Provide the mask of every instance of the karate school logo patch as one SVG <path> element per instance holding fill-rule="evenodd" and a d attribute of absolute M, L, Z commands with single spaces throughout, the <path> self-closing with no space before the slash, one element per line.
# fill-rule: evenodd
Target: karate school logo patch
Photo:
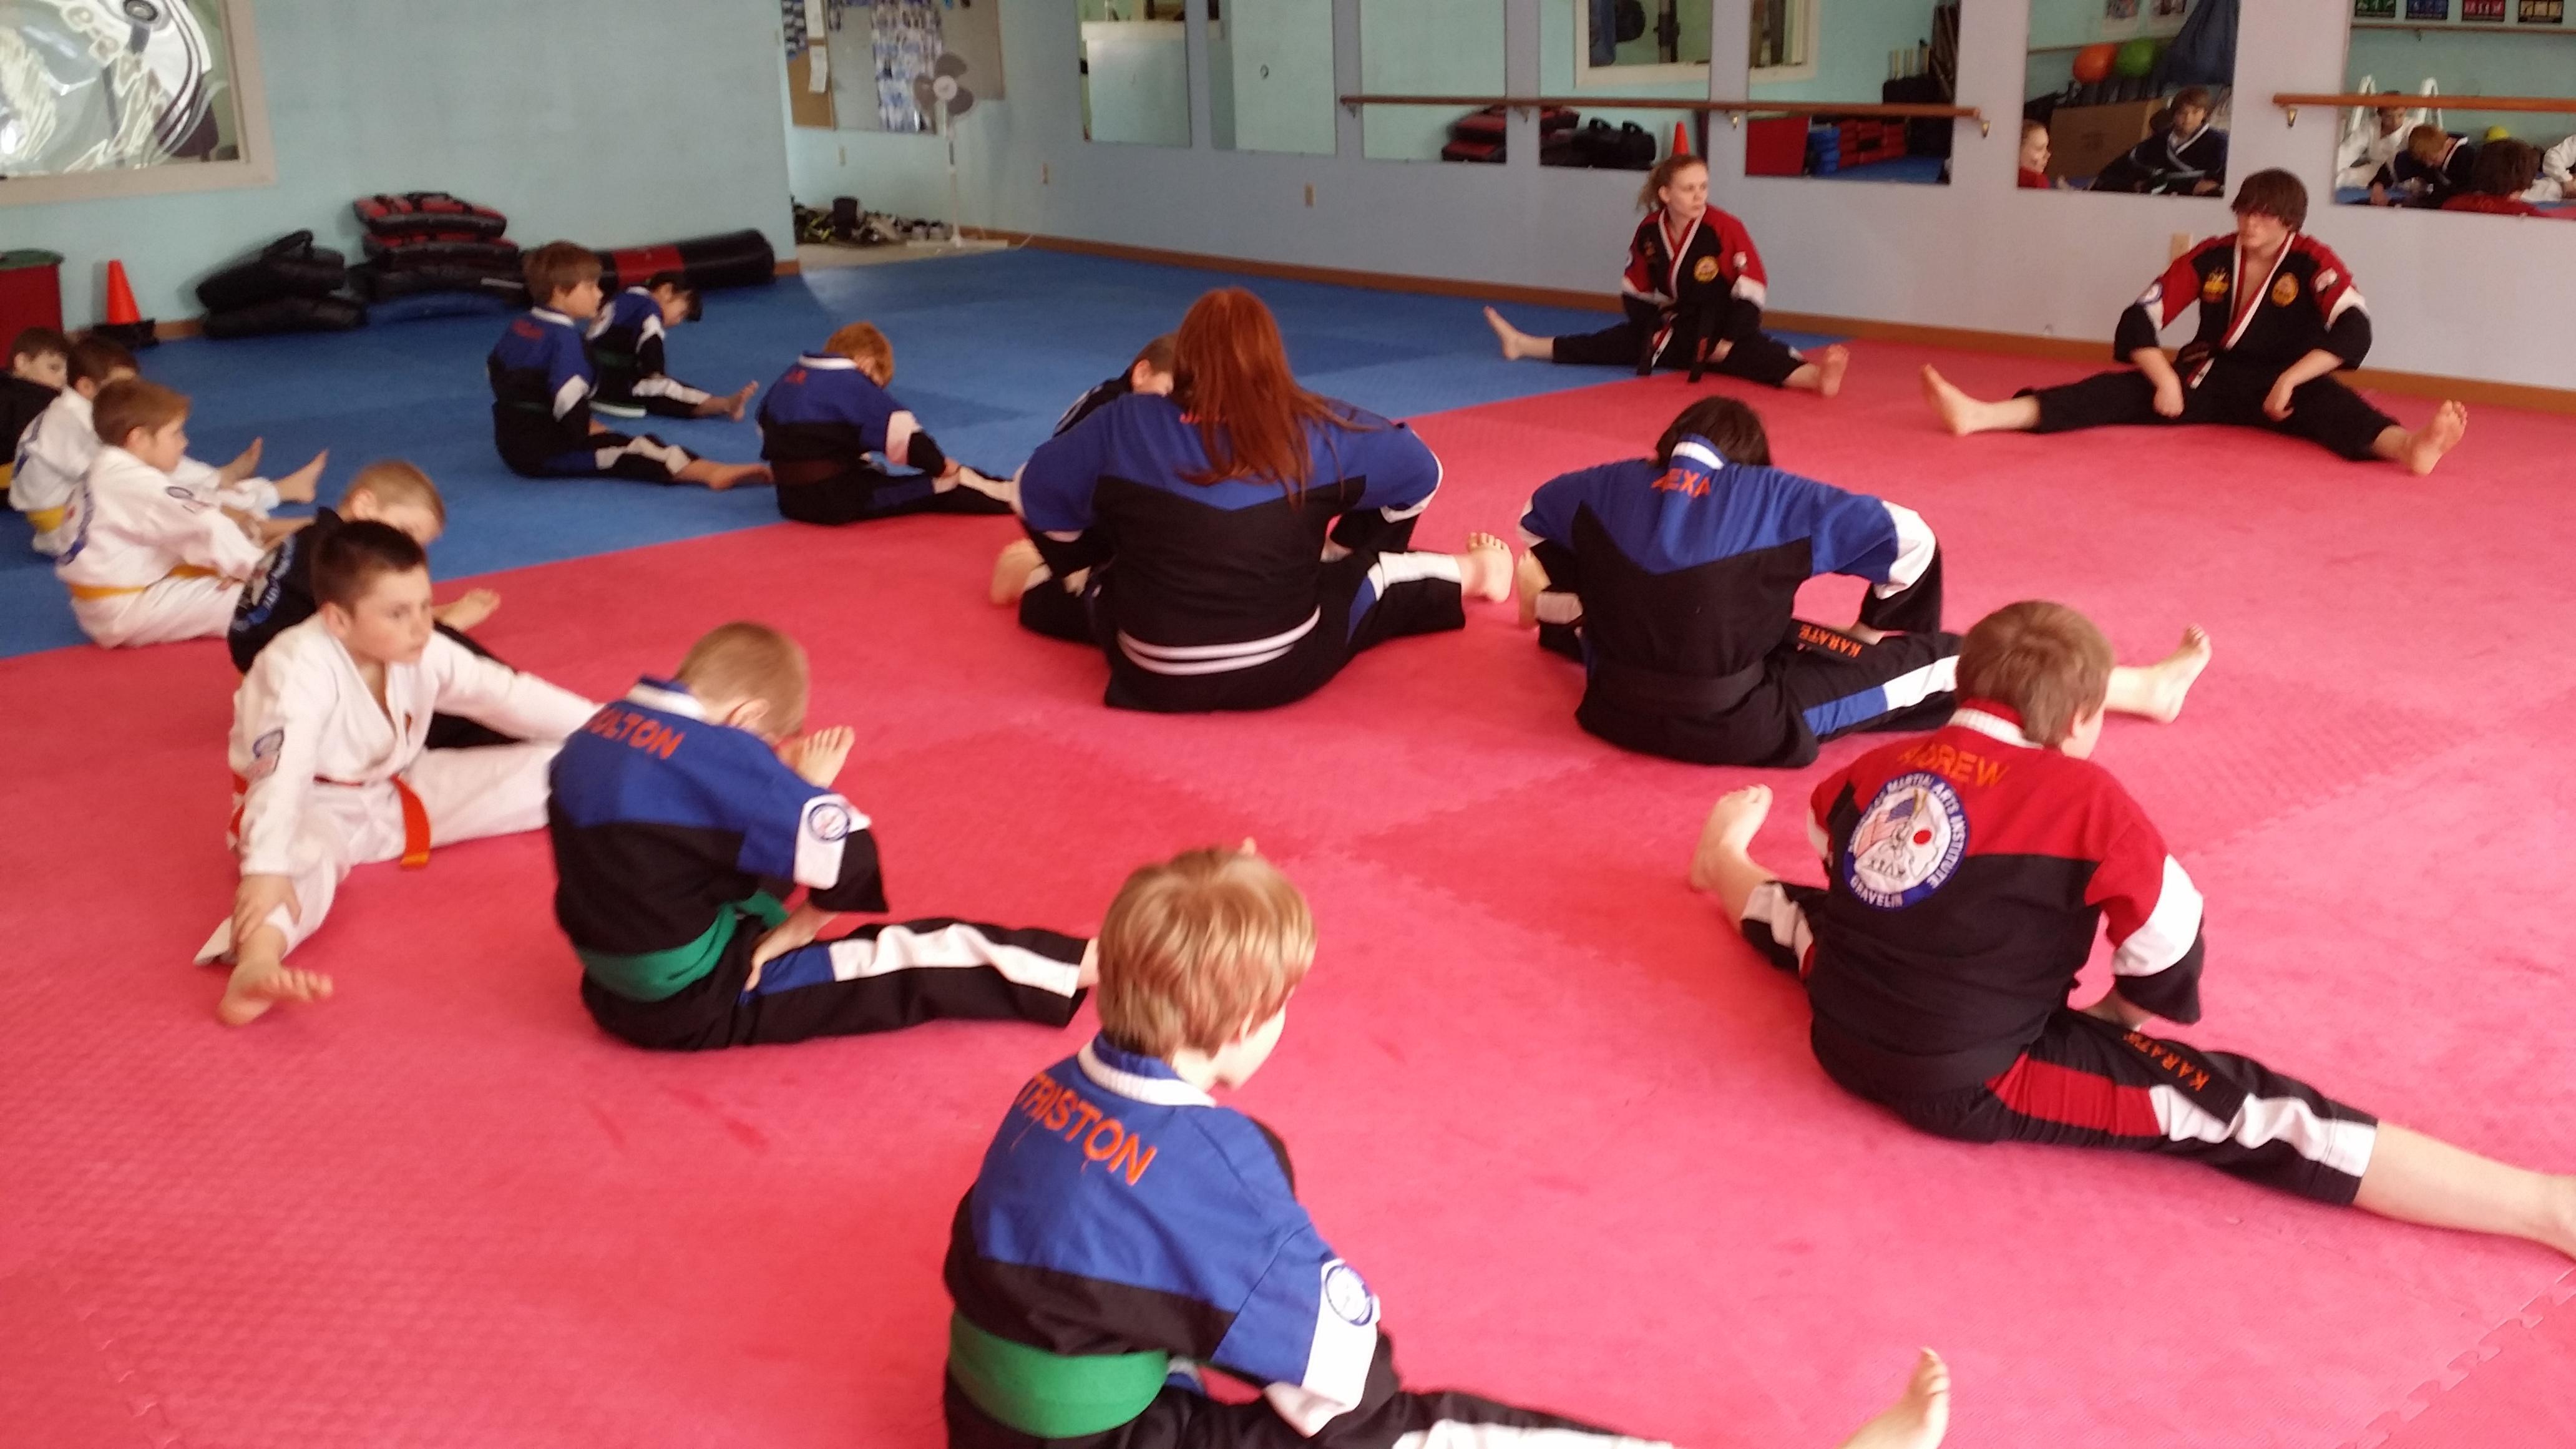
<path fill-rule="evenodd" d="M 1719 272 L 1719 265 L 1715 258 L 1703 257 L 1693 267 L 1693 278 L 1700 283 L 1707 283 L 1715 280 Z"/>
<path fill-rule="evenodd" d="M 2201 298 L 2207 302 L 2215 302 L 2227 296 L 2230 284 L 2227 275 L 2223 273 L 2213 273 L 2204 278 L 2201 288 Z"/>
<path fill-rule="evenodd" d="M 278 763 L 284 737 L 282 729 L 268 731 L 257 738 L 251 748 L 252 760 L 246 776 L 252 781 L 261 780 L 273 773 Z"/>
<path fill-rule="evenodd" d="M 1951 877 L 1963 856 L 1969 835 L 1965 811 L 1955 791 L 1939 774 L 1915 771 L 1890 780 L 1873 799 L 1854 830 L 1841 860 L 1845 883 L 1862 903 L 1882 910 L 1908 907 L 1930 895 Z"/>
<path fill-rule="evenodd" d="M 2274 305 L 2287 306 L 2295 302 L 2299 295 L 2299 284 L 2295 277 L 2283 274 L 2276 281 L 2270 292 L 2270 300 Z"/>
<path fill-rule="evenodd" d="M 1336 1315 L 1355 1327 L 1366 1327 L 1375 1322 L 1378 1312 L 1377 1300 L 1360 1275 L 1343 1261 L 1337 1259 L 1328 1263 L 1323 1270 L 1322 1287 L 1324 1302 Z"/>
<path fill-rule="evenodd" d="M 203 511 L 207 504 L 191 489 L 174 484 L 165 487 L 165 493 L 193 511 Z"/>
<path fill-rule="evenodd" d="M 807 829 L 818 839 L 827 843 L 842 841 L 850 834 L 853 824 L 853 814 L 848 808 L 836 802 L 826 801 L 813 806 L 807 817 Z"/>

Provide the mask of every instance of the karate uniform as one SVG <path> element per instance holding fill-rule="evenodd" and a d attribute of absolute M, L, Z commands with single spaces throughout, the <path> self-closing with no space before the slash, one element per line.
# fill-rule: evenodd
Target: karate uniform
<path fill-rule="evenodd" d="M 75 618 L 93 642 L 112 648 L 223 635 L 246 579 L 258 566 L 262 550 L 221 507 L 212 490 L 194 491 L 122 448 L 103 446 L 63 511 L 55 573 L 69 591 Z"/>
<path fill-rule="evenodd" d="M 622 416 L 656 415 L 691 418 L 712 395 L 666 375 L 666 330 L 659 301 L 648 288 L 632 286 L 607 299 L 588 330 L 587 338 L 596 376 L 595 410 Z"/>
<path fill-rule="evenodd" d="M 1267 1128 L 1182 1081 L 1167 1062 L 1122 1050 L 1103 1036 L 1023 1085 L 954 1218 L 944 1277 L 954 1303 L 944 1401 L 951 1449 L 1028 1449 L 1052 1443 L 1108 1449 L 1376 1449 L 1527 1445 L 1531 1449 L 1647 1449 L 1645 1442 L 1461 1393 L 1414 1394 L 1401 1389 L 1377 1294 L 1322 1237 L 1295 1195 L 1287 1149 Z M 1223 1405 L 1201 1391 L 1202 1364 L 1262 1388 L 1257 1402 Z"/>
<path fill-rule="evenodd" d="M 581 998 L 601 1028 L 639 1047 L 693 1050 L 892 1030 L 936 1018 L 1018 1019 L 1059 1027 L 1068 1023 L 1085 993 L 1077 984 L 1086 940 L 1052 931 L 1007 928 L 943 918 L 869 926 L 781 954 L 747 987 L 752 952 L 765 931 L 785 918 L 777 897 L 801 883 L 822 910 L 874 913 L 887 910 L 871 822 L 836 791 L 802 780 L 759 736 L 710 721 L 684 686 L 648 678 L 592 718 L 554 761 L 546 820 L 557 868 L 556 917 L 584 965 Z"/>
<path fill-rule="evenodd" d="M 2541 174 L 2523 195 L 2523 199 L 2541 203 L 2576 199 L 2576 135 L 2569 135 L 2543 151 Z"/>
<path fill-rule="evenodd" d="M 1712 206 L 1696 221 L 1676 232 L 1660 208 L 1646 217 L 1634 232 L 1620 283 L 1625 321 L 1600 332 L 1555 338 L 1553 361 L 1570 364 L 1632 366 L 1639 372 L 1693 366 L 1700 341 L 1731 344 L 1724 359 L 1711 358 L 1706 365 L 1717 372 L 1781 387 L 1804 361 L 1799 353 L 1761 330 L 1762 310 L 1767 300 L 1767 274 L 1748 231 L 1736 217 Z"/>
<path fill-rule="evenodd" d="M 43 554 L 60 555 L 72 540 L 72 530 L 66 526 L 67 510 L 103 446 L 95 431 L 93 400 L 66 386 L 20 437 L 10 485 L 10 504 L 26 515 L 36 532 L 32 547 Z M 217 469 L 194 458 L 184 458 L 168 480 L 210 504 L 257 518 L 267 518 L 280 502 L 273 483 L 256 476 L 226 487 Z"/>
<path fill-rule="evenodd" d="M 261 651 L 280 634 L 314 616 L 320 609 L 311 584 L 313 556 L 323 540 L 346 525 L 333 509 L 322 508 L 305 528 L 284 537 L 267 551 L 241 592 L 225 638 L 236 669 L 246 674 Z M 511 738 L 463 716 L 438 714 L 433 716 L 424 746 L 429 749 L 469 748 L 516 742 Z M 495 657 L 464 632 L 439 623 L 436 632 L 478 656 L 489 660 Z"/>
<path fill-rule="evenodd" d="M 319 928 L 344 877 L 357 865 L 399 860 L 409 869 L 426 865 L 433 846 L 539 828 L 545 821 L 546 769 L 565 735 L 581 726 L 596 706 L 554 685 L 482 658 L 434 633 L 418 662 L 386 664 L 381 708 L 346 648 L 315 618 L 286 630 L 263 649 L 236 694 L 229 755 L 237 795 L 232 838 L 243 875 L 289 876 L 301 913 L 291 918 L 282 905 L 270 918 L 294 948 Z M 424 742 L 432 717 L 443 708 L 534 743 L 470 750 L 429 750 Z M 199 961 L 221 960 L 232 952 L 231 922 L 225 921 L 200 952 Z"/>
<path fill-rule="evenodd" d="M 2365 130 L 2348 132 L 2338 147 L 2336 182 L 2337 189 L 2367 188 L 2386 166 L 2404 151 L 2411 125 L 2403 125 L 2393 132 L 2380 133 L 2374 125 Z"/>
<path fill-rule="evenodd" d="M 2097 175 L 2090 189 L 2094 191 L 2190 195 L 2205 181 L 2224 183 L 2227 159 L 2228 133 L 2206 125 L 2187 138 L 2168 132 L 2143 140 Z"/>
<path fill-rule="evenodd" d="M 1135 392 L 1132 378 L 1133 364 L 1128 371 L 1103 381 L 1087 391 L 1061 415 L 1051 432 L 1051 436 L 1061 436 L 1110 403 Z"/>
<path fill-rule="evenodd" d="M 2155 385 L 2135 368 L 2104 373 L 2073 384 L 2027 392 L 2040 404 L 2036 432 L 2058 432 L 2102 426 L 2219 423 L 2262 428 L 2310 439 L 2352 461 L 2371 460 L 2375 439 L 2395 422 L 2330 375 L 2310 380 L 2294 391 L 2290 417 L 2275 421 L 2264 410 L 2265 399 L 2282 373 L 2313 350 L 2331 351 L 2346 369 L 2360 365 L 2373 340 L 2369 314 L 2347 266 L 2329 249 L 2306 234 L 2292 233 L 2268 273 L 2250 277 L 2234 236 L 2208 238 L 2177 259 L 2120 318 L 2113 350 L 2122 361 L 2159 344 L 2162 331 L 2198 303 L 2198 334 L 2172 360 L 2185 386 L 2185 410 L 2178 419 L 2154 412 Z"/>
<path fill-rule="evenodd" d="M 2470 184 L 2479 147 L 2456 135 L 2449 137 L 2441 157 L 2430 163 L 2417 159 L 2410 150 L 2401 147 L 2374 176 L 2370 184 L 2386 189 L 2402 205 L 2437 208 Z"/>
<path fill-rule="evenodd" d="M 18 441 L 59 395 L 60 390 L 13 375 L 0 375 L 0 443 L 4 443 L 11 456 L 8 462 L 0 464 L 0 487 L 14 488 L 14 463 Z M 12 506 L 17 506 L 13 491 Z"/>
<path fill-rule="evenodd" d="M 1449 555 L 1404 551 L 1440 480 L 1440 462 L 1409 428 L 1335 402 L 1348 426 L 1309 426 L 1310 483 L 1298 498 L 1280 483 L 1237 477 L 1206 485 L 1189 480 L 1208 466 L 1197 427 L 1171 398 L 1147 394 L 1118 399 L 1035 451 L 1020 475 L 1022 517 L 1045 562 L 1021 596 L 1021 622 L 1037 632 L 1101 644 L 1111 667 L 1105 702 L 1114 707 L 1170 712 L 1269 708 L 1302 698 L 1325 683 L 1354 655 L 1388 638 L 1464 628 L 1459 568 Z M 1086 570 L 1088 579 L 1078 596 L 1051 582 Z"/>
<path fill-rule="evenodd" d="M 540 307 L 513 321 L 487 359 L 487 371 L 495 396 L 493 411 L 496 447 L 507 467 L 526 477 L 610 477 L 657 483 L 674 483 L 694 458 L 685 450 L 653 437 L 591 431 L 590 401 L 597 383 L 583 334 L 568 316 Z"/>
<path fill-rule="evenodd" d="M 2106 924 L 2116 988 L 2131 1004 L 2181 1024 L 2199 1020 L 2203 899 L 2145 814 L 2103 767 L 2030 742 L 2009 708 L 1968 699 L 1948 726 L 1922 739 L 1884 745 L 1821 782 L 1812 795 L 1808 829 L 1826 863 L 1825 888 L 1767 883 L 1749 899 L 1743 933 L 1776 964 L 1803 976 L 1813 1010 L 1812 1050 L 1835 1082 L 1933 1134 L 1969 1141 L 2013 1140 L 2167 1153 L 2322 1202 L 2350 1204 L 2371 1156 L 2376 1120 L 2246 1058 L 2149 1036 L 2071 1010 L 2065 1000 Z"/>
<path fill-rule="evenodd" d="M 802 355 L 766 394 L 758 415 L 763 457 L 771 464 L 778 510 L 792 520 L 831 526 L 914 513 L 1010 514 L 1010 485 L 963 470 L 945 485 L 937 477 L 949 467 L 948 459 L 907 408 L 845 356 Z M 897 460 L 912 473 L 890 473 Z"/>
<path fill-rule="evenodd" d="M 1585 663 L 1588 685 L 1575 717 L 1586 730 L 1629 749 L 1698 763 L 1794 767 L 1814 760 L 1819 741 L 1852 731 L 1921 729 L 1949 714 L 1960 636 L 1940 631 L 1941 569 L 1934 534 L 1914 511 L 1771 468 L 1731 463 L 1706 439 L 1688 435 L 1675 448 L 1669 468 L 1641 458 L 1562 475 L 1539 488 L 1525 509 L 1521 530 L 1550 577 L 1539 605 L 1542 643 Z M 1796 592 L 1807 579 L 1830 572 L 1867 580 L 1861 622 L 1890 634 L 1876 645 L 1794 618 Z"/>

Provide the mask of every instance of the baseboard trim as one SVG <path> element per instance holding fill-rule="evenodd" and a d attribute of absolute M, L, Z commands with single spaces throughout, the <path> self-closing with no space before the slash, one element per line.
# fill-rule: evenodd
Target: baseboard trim
<path fill-rule="evenodd" d="M 203 329 L 201 319 L 190 318 L 174 321 L 158 322 L 154 323 L 154 334 L 157 340 L 166 341 L 197 337 L 202 335 Z"/>
<path fill-rule="evenodd" d="M 1378 290 L 1603 312 L 1620 310 L 1615 294 L 1273 262 L 1021 232 L 965 227 L 966 234 L 1040 249 L 1279 279 Z M 1784 311 L 1766 314 L 1780 329 L 1952 349 L 2110 365 L 2110 339 L 2076 339 L 1924 325 Z M 2469 403 L 2576 416 L 2576 390 L 2368 368 L 2350 374 L 2357 385 L 2398 393 L 2460 400 Z"/>
<path fill-rule="evenodd" d="M 792 256 L 777 259 L 774 266 L 774 275 L 781 277 L 799 275 L 803 270 L 801 260 Z"/>

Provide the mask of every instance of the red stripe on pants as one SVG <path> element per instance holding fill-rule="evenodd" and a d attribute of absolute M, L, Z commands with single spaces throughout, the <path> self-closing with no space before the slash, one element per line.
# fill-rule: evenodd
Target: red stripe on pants
<path fill-rule="evenodd" d="M 2160 1137 L 2164 1134 L 2148 1088 L 2121 1084 L 2105 1077 L 2038 1060 L 2026 1054 L 1986 1085 L 2010 1109 L 2034 1119 L 2105 1131 L 2119 1136 Z"/>

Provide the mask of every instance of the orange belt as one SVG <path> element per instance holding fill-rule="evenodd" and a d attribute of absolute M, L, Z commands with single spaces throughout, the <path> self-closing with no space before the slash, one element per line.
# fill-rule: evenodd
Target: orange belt
<path fill-rule="evenodd" d="M 387 781 L 397 794 L 403 821 L 404 843 L 400 864 L 405 869 L 422 869 L 430 862 L 431 828 L 425 806 L 413 788 L 398 774 Z M 238 838 L 244 800 L 250 781 L 237 773 L 232 776 L 236 804 L 228 830 Z M 317 776 L 315 782 L 349 788 L 366 788 L 365 782 L 347 782 Z"/>
<path fill-rule="evenodd" d="M 220 571 L 185 564 L 175 567 L 153 585 L 120 587 L 66 584 L 73 598 L 81 600 L 96 600 L 142 593 L 162 582 L 177 578 L 218 577 Z M 56 510 L 56 519 L 59 526 L 60 511 Z M 31 514 L 31 519 L 39 516 Z"/>

